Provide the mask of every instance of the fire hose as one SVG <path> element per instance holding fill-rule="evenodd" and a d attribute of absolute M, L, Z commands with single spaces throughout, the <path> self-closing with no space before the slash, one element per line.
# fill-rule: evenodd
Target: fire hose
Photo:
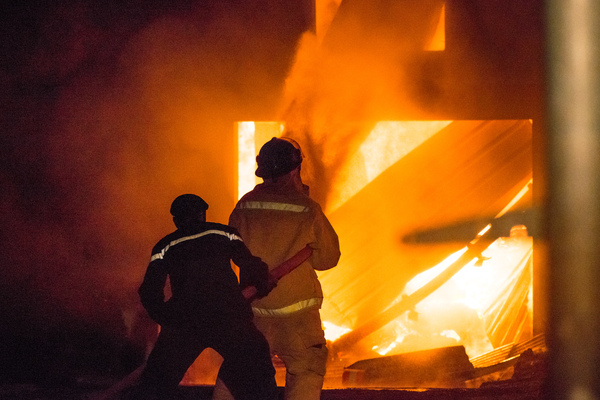
<path fill-rule="evenodd" d="M 308 245 L 293 256 L 269 272 L 269 281 L 279 281 L 283 277 L 295 269 L 305 261 L 312 255 L 312 249 Z M 242 290 L 242 293 L 248 301 L 252 301 L 257 296 L 257 289 L 253 286 L 249 286 Z"/>

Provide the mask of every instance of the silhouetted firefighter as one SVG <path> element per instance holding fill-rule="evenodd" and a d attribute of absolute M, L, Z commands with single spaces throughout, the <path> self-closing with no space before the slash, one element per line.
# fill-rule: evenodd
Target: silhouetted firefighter
<path fill-rule="evenodd" d="M 152 319 L 162 326 L 160 334 L 144 368 L 137 386 L 133 389 L 130 397 L 135 399 L 164 398 L 173 394 L 188 368 L 205 348 L 210 347 L 217 351 L 224 359 L 218 374 L 236 399 L 256 400 L 277 398 L 277 389 L 267 341 L 252 323 L 252 311 L 242 292 L 230 263 L 232 261 L 239 267 L 247 286 L 251 285 L 257 288 L 259 297 L 267 294 L 272 286 L 268 281 L 268 266 L 259 258 L 252 255 L 235 228 L 206 221 L 207 203 L 197 195 L 185 194 L 174 199 L 170 210 L 177 230 L 161 239 L 153 248 L 151 259 L 139 291 L 141 301 Z M 170 280 L 172 297 L 166 302 L 163 293 L 168 276 Z"/>

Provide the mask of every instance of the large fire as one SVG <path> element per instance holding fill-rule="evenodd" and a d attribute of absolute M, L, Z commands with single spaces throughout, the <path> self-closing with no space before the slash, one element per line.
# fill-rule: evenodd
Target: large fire
<path fill-rule="evenodd" d="M 492 313 L 499 303 L 508 303 L 507 292 L 525 278 L 525 305 L 527 313 L 517 333 L 517 337 L 526 337 L 531 331 L 531 288 L 531 273 L 527 269 L 531 267 L 532 239 L 518 229 L 513 237 L 500 238 L 495 241 L 481 254 L 481 258 L 470 262 L 438 289 L 421 301 L 412 309 L 399 315 L 389 323 L 364 339 L 360 347 L 367 347 L 377 354 L 386 355 L 459 344 L 464 345 L 468 355 L 474 357 L 490 350 L 502 343 Z M 392 165 L 448 125 L 452 121 L 385 121 L 375 124 L 371 132 L 349 158 L 338 175 L 339 179 L 331 189 L 327 211 L 333 212 Z M 281 135 L 285 127 L 281 122 L 239 122 L 238 126 L 239 148 L 239 197 L 249 190 L 257 183 L 254 173 L 255 157 L 260 146 L 271 137 Z M 416 291 L 458 259 L 467 249 L 466 247 L 453 253 L 441 262 L 411 279 L 390 306 Z M 325 320 L 324 325 L 327 340 L 331 342 L 352 331 L 352 327 Z M 529 189 L 532 181 L 528 181 L 521 191 L 508 202 L 496 218 L 508 211 Z M 488 225 L 479 235 L 485 234 Z"/>
<path fill-rule="evenodd" d="M 339 175 L 338 183 L 332 187 L 327 211 L 331 212 L 359 191 L 389 167 L 437 132 L 448 125 L 452 121 L 382 121 L 377 123 L 360 145 L 356 151 L 352 153 Z M 261 145 L 274 136 L 280 136 L 285 128 L 285 124 L 278 122 L 266 122 L 245 121 L 237 123 L 238 139 L 238 198 L 250 190 L 260 181 L 254 176 L 255 158 Z"/>
<path fill-rule="evenodd" d="M 412 312 L 405 313 L 384 329 L 395 332 L 388 339 L 373 345 L 372 349 L 381 355 L 420 350 L 436 347 L 455 345 L 463 345 L 471 358 L 492 350 L 500 344 L 504 344 L 493 327 L 494 309 L 503 304 L 511 304 L 520 298 L 508 298 L 512 288 L 519 284 L 524 284 L 524 300 L 528 300 L 530 295 L 531 274 L 532 238 L 527 235 L 525 228 L 516 228 L 511 237 L 497 239 L 482 253 L 483 259 L 479 266 L 476 259 L 472 260 L 442 286 L 417 305 Z M 450 256 L 440 264 L 418 275 L 406 284 L 401 296 L 409 295 L 428 282 L 467 250 L 464 248 Z M 531 301 L 526 301 L 527 314 L 517 337 L 526 338 L 531 332 Z"/>
<path fill-rule="evenodd" d="M 472 258 L 466 241 L 409 247 L 400 238 L 420 226 L 434 226 L 457 220 L 501 214 L 512 208 L 531 185 L 531 121 L 522 120 L 482 121 L 429 121 L 408 98 L 414 82 L 411 73 L 406 80 L 396 66 L 374 49 L 411 56 L 414 52 L 446 50 L 444 2 L 432 2 L 423 14 L 414 15 L 415 20 L 425 15 L 428 22 L 417 34 L 397 30 L 398 23 L 375 28 L 369 14 L 359 20 L 334 18 L 342 0 L 318 0 L 316 6 L 315 33 L 302 36 L 276 117 L 287 122 L 251 121 L 238 122 L 238 199 L 260 182 L 254 175 L 256 155 L 262 144 L 275 136 L 290 135 L 300 143 L 307 158 L 302 168 L 303 178 L 339 233 L 342 254 L 338 267 L 318 274 L 325 294 L 322 312 L 323 322 L 332 357 L 347 362 L 432 348 L 463 345 L 470 359 L 504 344 L 528 338 L 531 333 L 532 240 L 522 226 L 509 235 L 491 238 Z M 403 114 L 421 121 L 381 121 L 390 115 L 401 118 Z M 395 38 L 381 42 L 374 38 Z M 414 304 L 405 300 L 415 298 Z"/>

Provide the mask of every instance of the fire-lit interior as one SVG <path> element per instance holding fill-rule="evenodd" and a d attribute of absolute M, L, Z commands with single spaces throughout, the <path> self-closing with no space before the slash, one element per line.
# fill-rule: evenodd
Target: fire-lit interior
<path fill-rule="evenodd" d="M 581 287 L 588 274 L 572 274 L 579 260 L 566 251 L 557 267 L 551 257 L 556 246 L 518 210 L 546 211 L 548 195 L 558 174 L 550 171 L 548 133 L 546 88 L 546 31 L 543 1 L 403 0 L 293 0 L 243 1 L 105 2 L 73 0 L 40 4 L 24 1 L 5 11 L 6 61 L 0 75 L 4 95 L 1 212 L 5 255 L 1 283 L 3 297 L 2 366 L 14 383 L 72 382 L 82 376 L 124 376 L 138 367 L 151 349 L 158 328 L 140 305 L 138 292 L 153 243 L 174 229 L 168 206 L 179 193 L 198 193 L 210 204 L 207 219 L 225 224 L 238 198 L 257 184 L 255 158 L 262 144 L 274 136 L 290 136 L 300 144 L 305 157 L 301 176 L 339 234 L 342 256 L 338 267 L 318 274 L 325 294 L 322 316 L 330 351 L 325 387 L 391 386 L 395 388 L 476 385 L 478 368 L 506 367 L 529 347 L 546 354 L 545 336 L 551 337 L 555 308 L 566 314 L 583 303 L 578 296 L 557 296 L 555 276 Z M 423 369 L 442 369 L 433 359 L 461 359 L 461 366 L 451 366 L 449 373 L 471 368 L 461 381 L 400 381 L 409 375 L 401 371 L 376 382 L 365 376 L 366 364 L 409 363 L 424 357 Z M 185 385 L 213 385 L 222 359 L 214 350 L 204 351 L 181 383 Z M 594 157 L 579 157 L 580 145 L 575 157 L 592 170 Z M 581 182 L 564 196 L 596 186 Z M 581 220 L 569 218 L 579 239 Z M 574 248 L 558 231 L 556 243 Z M 278 383 L 282 385 L 282 364 L 276 360 Z M 580 46 L 553 46 L 576 51 Z M 581 359 L 564 364 L 566 371 Z"/>
<path fill-rule="evenodd" d="M 533 241 L 525 225 L 517 225 L 501 237 L 493 237 L 479 256 L 462 263 L 451 276 L 411 307 L 398 307 L 383 323 L 373 324 L 374 317 L 384 314 L 430 283 L 466 252 L 469 240 L 461 242 L 452 238 L 437 244 L 406 244 L 401 238 L 419 227 L 445 223 L 470 216 L 488 216 L 491 221 L 514 209 L 530 205 L 532 181 L 531 150 L 531 120 L 509 121 L 383 121 L 372 124 L 372 129 L 338 169 L 337 179 L 329 183 L 325 210 L 340 238 L 342 257 L 337 268 L 319 274 L 325 295 L 322 315 L 326 337 L 334 351 L 329 376 L 340 372 L 336 365 L 349 365 L 357 360 L 452 346 L 464 346 L 468 358 L 475 358 L 504 345 L 532 339 L 532 261 Z M 260 181 L 254 176 L 255 158 L 259 148 L 273 136 L 292 135 L 282 122 L 258 122 L 246 121 L 237 123 L 239 154 L 239 198 Z M 333 387 L 354 384 L 337 378 L 326 381 Z M 484 234 L 491 225 L 482 225 L 478 236 Z M 305 164 L 309 172 L 312 160 L 306 155 Z M 319 180 L 309 177 L 311 185 L 320 186 Z"/>
<path fill-rule="evenodd" d="M 346 369 L 355 362 L 460 345 L 474 365 L 485 365 L 479 360 L 498 348 L 533 339 L 533 240 L 522 223 L 477 244 L 479 253 L 470 258 L 472 242 L 486 233 L 487 225 L 509 211 L 531 207 L 533 178 L 533 123 L 531 119 L 498 117 L 466 118 L 434 118 L 423 113 L 421 103 L 443 86 L 444 70 L 434 71 L 426 63 L 437 63 L 452 44 L 457 49 L 447 38 L 447 3 L 435 0 L 409 10 L 397 4 L 385 16 L 365 1 L 324 0 L 315 2 L 315 33 L 300 37 L 294 61 L 277 105 L 276 120 L 242 120 L 233 123 L 237 145 L 237 200 L 261 181 L 254 175 L 255 159 L 262 144 L 275 136 L 290 136 L 301 144 L 304 155 L 303 180 L 310 186 L 311 196 L 320 203 L 339 235 L 343 258 L 335 269 L 318 273 L 326 297 L 321 312 L 330 354 L 325 387 L 404 385 L 398 382 L 369 382 L 348 377 Z M 437 242 L 409 243 L 404 239 L 416 230 L 476 219 L 488 219 L 471 238 L 449 236 Z M 196 375 L 203 367 L 188 370 L 186 383 L 210 383 L 214 376 Z M 462 108 L 485 109 L 485 104 L 476 105 L 455 103 L 444 116 L 461 116 Z M 457 79 L 445 89 L 460 97 L 462 81 Z M 278 384 L 284 385 L 283 365 L 276 360 Z M 413 73 L 420 67 L 432 74 L 421 80 Z M 455 384 L 426 382 L 426 386 Z"/>

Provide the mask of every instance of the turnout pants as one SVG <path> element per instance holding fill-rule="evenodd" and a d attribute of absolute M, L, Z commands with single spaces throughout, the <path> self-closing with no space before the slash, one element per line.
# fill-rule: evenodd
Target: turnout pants
<path fill-rule="evenodd" d="M 221 355 L 224 360 L 219 371 L 219 377 L 233 395 L 236 400 L 266 400 L 277 399 L 277 388 L 274 377 L 275 373 L 270 356 L 268 344 L 264 337 L 250 321 L 223 321 L 198 328 L 188 329 L 165 327 L 161 330 L 155 346 L 149 356 L 147 365 L 142 374 L 140 387 L 138 389 L 138 399 L 154 395 L 167 398 L 174 393 L 188 368 L 205 348 L 211 347 Z"/>
<path fill-rule="evenodd" d="M 282 317 L 255 317 L 254 322 L 256 326 L 264 335 L 267 339 L 272 353 L 276 355 L 284 362 L 286 369 L 285 400 L 319 400 L 324 380 L 328 352 L 318 308 L 298 312 Z M 213 400 L 229 400 L 233 398 L 224 386 L 222 379 L 218 379 L 214 389 Z"/>

